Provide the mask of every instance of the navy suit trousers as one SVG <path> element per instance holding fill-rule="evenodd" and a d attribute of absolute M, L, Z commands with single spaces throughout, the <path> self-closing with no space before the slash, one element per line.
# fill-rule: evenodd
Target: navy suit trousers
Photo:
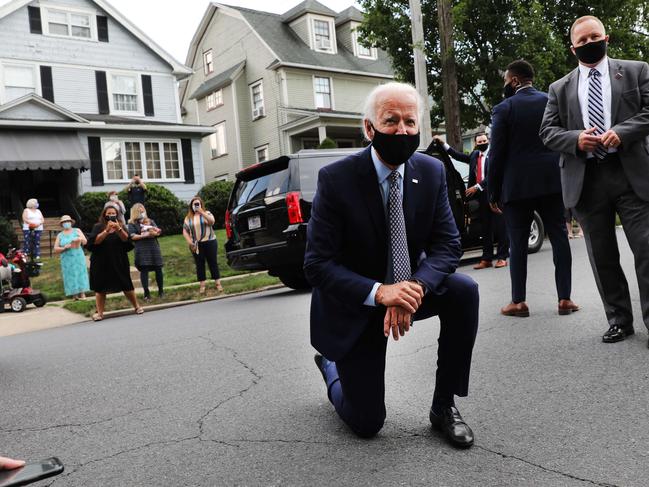
<path fill-rule="evenodd" d="M 555 282 L 559 299 L 570 299 L 571 289 L 571 254 L 564 217 L 564 208 L 561 193 L 557 193 L 533 198 L 511 201 L 504 205 L 504 211 L 505 221 L 510 241 L 510 273 L 512 293 L 512 302 L 518 303 L 526 300 L 527 257 L 528 253 L 528 242 L 534 211 L 538 212 L 551 242 L 555 269 Z"/>
<path fill-rule="evenodd" d="M 447 397 L 452 401 L 453 395 L 467 396 L 472 352 L 477 332 L 479 303 L 478 286 L 470 277 L 460 274 L 450 274 L 444 282 L 446 290 L 440 295 L 427 294 L 414 317 L 415 321 L 429 318 L 436 315 L 440 318 L 440 330 L 435 391 L 435 397 Z M 383 334 L 383 322 L 385 307 L 376 309 L 376 317 L 367 327 L 350 352 L 336 363 L 339 379 L 330 386 L 330 397 L 338 414 L 349 427 L 359 436 L 367 438 L 374 436 L 382 427 L 386 416 L 384 375 L 385 371 L 387 338 Z M 411 329 L 403 339 L 409 340 L 416 329 Z"/>

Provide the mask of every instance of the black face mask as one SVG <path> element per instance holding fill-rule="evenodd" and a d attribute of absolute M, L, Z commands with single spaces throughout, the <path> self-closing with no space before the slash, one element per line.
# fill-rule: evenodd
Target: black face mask
<path fill-rule="evenodd" d="M 512 96 L 516 93 L 516 89 L 513 87 L 511 83 L 509 83 L 504 86 L 503 90 L 503 94 L 505 98 L 508 98 Z"/>
<path fill-rule="evenodd" d="M 406 134 L 386 134 L 379 131 L 372 125 L 374 132 L 374 137 L 372 140 L 372 145 L 376 150 L 384 162 L 393 166 L 398 166 L 406 162 L 418 148 L 420 141 L 420 133 L 412 135 Z"/>
<path fill-rule="evenodd" d="M 588 64 L 594 64 L 603 59 L 607 51 L 606 39 L 603 39 L 599 41 L 590 42 L 581 46 L 574 48 L 576 57 L 583 63 Z"/>
<path fill-rule="evenodd" d="M 477 144 L 476 147 L 478 151 L 484 152 L 488 149 L 489 145 L 488 143 L 485 143 L 481 144 Z"/>

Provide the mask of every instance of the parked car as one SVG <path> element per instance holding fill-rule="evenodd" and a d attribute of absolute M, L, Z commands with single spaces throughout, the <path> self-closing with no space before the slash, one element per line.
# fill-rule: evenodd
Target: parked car
<path fill-rule="evenodd" d="M 306 241 L 306 230 L 316 189 L 318 171 L 325 166 L 360 149 L 329 149 L 325 150 L 303 150 L 298 153 L 253 165 L 236 174 L 236 179 L 229 201 L 225 217 L 227 239 L 225 247 L 228 264 L 236 270 L 267 270 L 270 275 L 276 276 L 287 286 L 294 289 L 306 289 L 310 287 L 302 270 Z M 455 161 L 443 152 L 432 154 L 443 162 L 446 168 L 450 204 L 461 234 L 463 250 L 468 250 L 480 247 L 480 220 L 476 201 L 466 201 L 464 196 L 466 184 L 460 171 L 465 166 L 468 175 L 468 165 Z M 530 236 L 530 252 L 537 252 L 542 244 L 543 228 L 541 220 L 536 214 Z"/>

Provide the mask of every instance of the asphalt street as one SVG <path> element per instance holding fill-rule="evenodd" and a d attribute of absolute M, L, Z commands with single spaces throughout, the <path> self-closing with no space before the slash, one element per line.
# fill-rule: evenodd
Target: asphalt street
<path fill-rule="evenodd" d="M 383 430 L 374 440 L 356 439 L 335 415 L 313 361 L 308 329 L 310 294 L 285 289 L 120 318 L 0 338 L 0 453 L 30 459 L 59 456 L 66 466 L 64 474 L 40 485 L 71 486 L 361 485 L 522 486 L 649 485 L 649 381 L 647 331 L 641 321 L 632 257 L 625 242 L 621 250 L 634 301 L 636 335 L 619 344 L 603 344 L 600 337 L 607 327 L 582 240 L 573 240 L 573 298 L 584 309 L 565 318 L 557 315 L 550 242 L 529 259 L 528 296 L 531 318 L 505 318 L 498 311 L 510 299 L 508 268 L 475 271 L 467 264 L 459 270 L 474 277 L 481 288 L 481 323 L 474 354 L 470 395 L 456 402 L 477 436 L 474 448 L 464 451 L 452 449 L 428 424 L 428 411 L 432 396 L 439 323 L 436 318 L 418 323 L 404 339 L 389 344 L 386 378 L 387 421 Z"/>

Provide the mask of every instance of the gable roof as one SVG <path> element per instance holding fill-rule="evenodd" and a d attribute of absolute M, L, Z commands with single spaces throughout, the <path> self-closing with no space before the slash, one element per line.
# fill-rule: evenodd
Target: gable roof
<path fill-rule="evenodd" d="M 193 73 L 192 69 L 180 63 L 136 26 L 126 17 L 117 10 L 105 0 L 88 0 L 95 4 L 115 20 L 135 37 L 172 67 L 173 73 L 177 78 L 181 79 L 190 75 Z M 32 2 L 34 0 L 13 0 L 0 8 L 0 19 L 8 15 Z"/>
<path fill-rule="evenodd" d="M 0 118 L 2 118 L 2 112 L 8 112 L 17 107 L 28 104 L 35 105 L 49 113 L 54 113 L 60 116 L 61 121 L 71 121 L 84 123 L 88 123 L 88 120 L 56 104 L 49 101 L 34 93 L 30 93 L 21 97 L 4 104 L 0 105 Z"/>
<path fill-rule="evenodd" d="M 241 72 L 245 66 L 245 61 L 231 67 L 220 73 L 210 78 L 200 85 L 188 99 L 200 99 L 215 91 L 231 84 Z"/>
<path fill-rule="evenodd" d="M 388 55 L 383 50 L 378 50 L 377 60 L 358 58 L 338 40 L 338 51 L 335 55 L 314 51 L 298 37 L 296 33 L 284 22 L 281 15 L 258 11 L 240 7 L 227 7 L 239 12 L 243 17 L 275 54 L 277 59 L 271 67 L 278 67 L 282 65 L 297 66 L 326 71 L 328 70 L 346 72 L 362 75 L 375 76 L 387 78 L 394 78 L 394 73 Z"/>
<path fill-rule="evenodd" d="M 315 0 L 305 0 L 280 16 L 283 22 L 288 23 L 308 13 L 313 13 L 327 16 L 336 17 L 337 13 Z"/>
<path fill-rule="evenodd" d="M 336 27 L 350 21 L 361 22 L 363 21 L 363 13 L 354 6 L 350 6 L 350 7 L 337 14 L 335 21 Z"/>

